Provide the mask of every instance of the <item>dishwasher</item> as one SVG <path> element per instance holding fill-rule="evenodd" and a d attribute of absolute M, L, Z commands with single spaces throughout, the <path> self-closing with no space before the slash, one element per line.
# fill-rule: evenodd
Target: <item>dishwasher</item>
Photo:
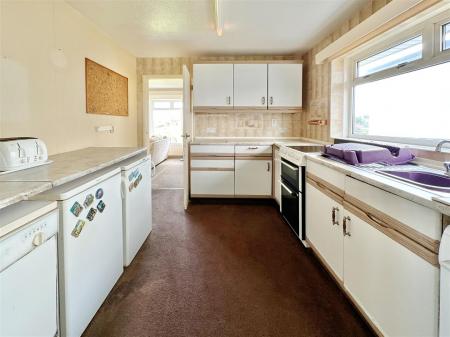
<path fill-rule="evenodd" d="M 58 309 L 57 244 L 58 215 L 55 202 L 31 201 L 23 201 L 1 210 L 0 211 L 0 337 L 15 336 L 52 337 L 58 334 Z"/>

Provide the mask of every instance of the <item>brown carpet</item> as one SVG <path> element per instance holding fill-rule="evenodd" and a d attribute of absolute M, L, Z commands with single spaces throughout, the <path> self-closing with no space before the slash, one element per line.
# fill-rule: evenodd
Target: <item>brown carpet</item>
<path fill-rule="evenodd" d="M 313 255 L 300 244 L 280 217 L 275 207 L 268 204 L 193 204 L 185 214 L 182 207 L 183 190 L 153 190 L 154 224 L 152 233 L 131 265 L 125 272 L 85 332 L 84 336 L 132 337 L 143 336 L 209 336 L 372 336 L 372 333 Z"/>

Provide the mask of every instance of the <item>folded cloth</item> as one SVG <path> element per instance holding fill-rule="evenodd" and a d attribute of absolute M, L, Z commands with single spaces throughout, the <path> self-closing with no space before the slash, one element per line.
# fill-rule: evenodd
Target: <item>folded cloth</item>
<path fill-rule="evenodd" d="M 383 163 L 393 165 L 405 164 L 413 160 L 416 157 L 411 153 L 409 149 L 397 147 L 385 147 L 365 144 L 357 143 L 341 143 L 339 144 L 328 145 L 324 147 L 324 152 L 325 155 L 352 165 L 359 165 L 375 163 Z"/>

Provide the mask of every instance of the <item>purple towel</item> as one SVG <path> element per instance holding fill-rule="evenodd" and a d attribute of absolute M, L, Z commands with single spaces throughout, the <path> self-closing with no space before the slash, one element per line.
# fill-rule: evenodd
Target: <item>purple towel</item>
<path fill-rule="evenodd" d="M 325 155 L 338 159 L 352 165 L 359 165 L 375 163 L 384 163 L 392 165 L 405 164 L 413 160 L 415 157 L 407 148 L 391 147 L 387 148 L 383 147 L 358 143 L 343 143 L 339 144 L 327 145 L 324 150 Z"/>

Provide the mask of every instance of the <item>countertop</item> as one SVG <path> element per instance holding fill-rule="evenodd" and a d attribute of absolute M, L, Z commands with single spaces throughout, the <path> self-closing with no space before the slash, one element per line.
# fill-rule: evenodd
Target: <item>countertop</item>
<path fill-rule="evenodd" d="M 144 155 L 148 149 L 144 148 L 106 147 L 92 147 L 49 156 L 50 164 L 11 173 L 0 175 L 0 209 L 19 201 L 27 199 L 32 196 L 60 185 L 67 183 L 135 156 Z"/>
<path fill-rule="evenodd" d="M 349 176 L 364 182 L 396 195 L 430 208 L 434 209 L 446 215 L 450 216 L 450 196 L 442 196 L 445 194 L 438 192 L 434 193 L 412 185 L 387 177 L 353 166 L 331 160 L 324 157 L 318 154 L 307 154 L 307 159 L 324 165 L 341 172 Z"/>
<path fill-rule="evenodd" d="M 212 139 L 204 138 L 197 139 L 194 139 L 190 144 L 193 145 L 221 145 L 225 144 L 232 145 L 262 145 L 291 146 L 307 144 L 316 144 L 320 145 L 327 144 L 320 141 L 302 138 L 210 138 Z"/>

